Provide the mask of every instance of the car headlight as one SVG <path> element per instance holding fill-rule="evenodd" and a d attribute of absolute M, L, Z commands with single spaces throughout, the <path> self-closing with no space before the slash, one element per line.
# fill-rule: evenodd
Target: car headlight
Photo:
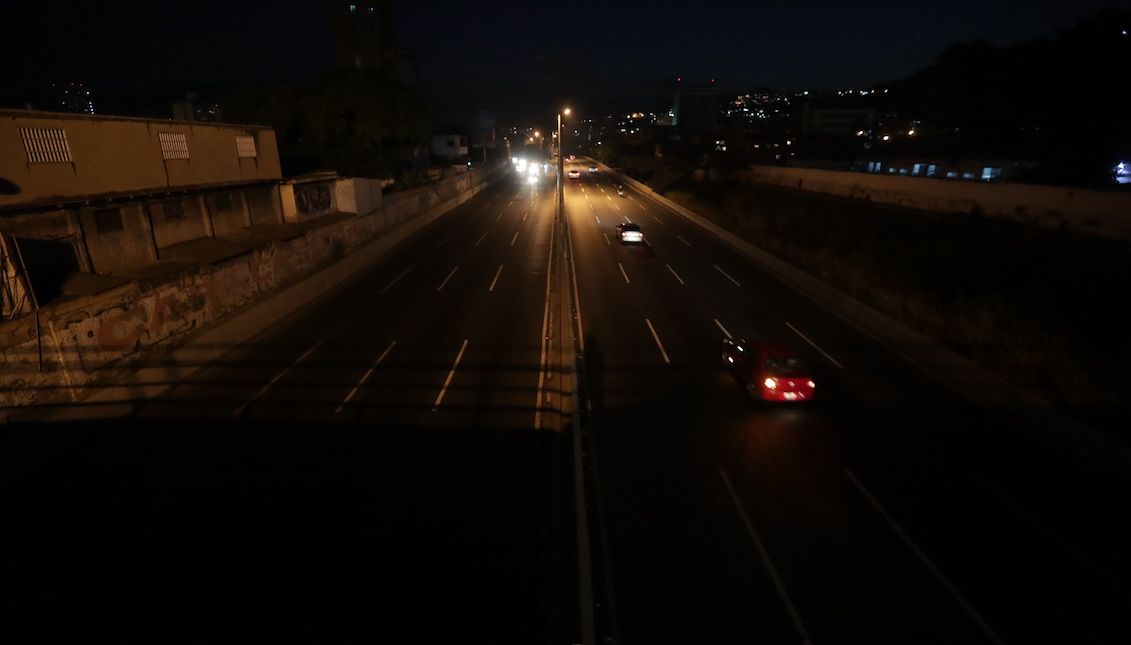
<path fill-rule="evenodd" d="M 777 379 L 771 378 L 767 378 L 764 382 L 764 386 L 768 389 L 773 390 L 777 388 L 778 384 Z"/>

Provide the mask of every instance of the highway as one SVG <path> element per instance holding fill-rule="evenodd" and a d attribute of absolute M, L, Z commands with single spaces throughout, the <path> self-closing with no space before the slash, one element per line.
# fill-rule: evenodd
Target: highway
<path fill-rule="evenodd" d="M 75 447 L 3 488 L 13 552 L 26 554 L 5 564 L 6 600 L 97 598 L 107 578 L 133 584 L 133 592 L 103 600 L 177 614 L 146 590 L 159 589 L 182 602 L 207 585 L 214 603 L 236 605 L 251 594 L 278 613 L 319 607 L 340 615 L 352 634 L 412 633 L 418 642 L 458 637 L 499 642 L 580 642 L 578 587 L 590 579 L 599 603 L 595 610 L 598 640 L 619 643 L 1108 643 L 1122 640 L 1128 561 L 1123 517 L 1127 487 L 999 415 L 977 406 L 871 337 L 789 288 L 688 221 L 641 193 L 616 194 L 617 179 L 578 161 L 583 179 L 565 185 L 564 232 L 555 223 L 553 179 L 534 186 L 512 175 L 485 190 L 327 296 L 139 408 L 134 418 L 60 428 L 84 434 Z M 568 270 L 577 299 L 587 465 L 592 469 L 581 506 L 588 509 L 591 560 L 578 562 L 571 436 L 553 417 L 558 389 L 545 341 L 556 328 L 554 276 Z M 748 400 L 720 362 L 719 342 L 729 335 L 775 339 L 793 348 L 813 370 L 819 398 L 806 406 L 759 406 Z M 642 225 L 648 245 L 621 247 L 613 229 L 622 220 Z M 50 582 L 62 576 L 79 582 L 62 589 Z M 237 570 L 236 582 L 215 583 Z"/>
<path fill-rule="evenodd" d="M 616 177 L 586 173 L 589 163 L 581 161 L 582 180 L 567 185 L 566 200 L 580 303 L 612 610 L 609 630 L 623 643 L 889 643 L 1112 642 L 1127 598 L 1115 582 L 1128 561 L 1114 535 L 1127 536 L 1112 514 L 1126 486 L 1107 481 L 1069 456 L 963 400 L 956 392 L 893 355 L 887 347 L 792 290 L 675 213 L 633 190 L 618 198 Z M 819 399 L 807 407 L 760 406 L 749 402 L 720 361 L 719 344 L 725 335 L 778 340 L 796 351 L 817 376 Z M 618 245 L 613 227 L 624 220 L 640 224 L 649 243 L 643 248 Z"/>

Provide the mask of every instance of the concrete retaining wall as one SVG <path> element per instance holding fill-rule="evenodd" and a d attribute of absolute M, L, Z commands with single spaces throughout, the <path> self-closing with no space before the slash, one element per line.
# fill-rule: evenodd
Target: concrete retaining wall
<path fill-rule="evenodd" d="M 750 181 L 942 213 L 965 215 L 978 214 L 1051 229 L 1067 230 L 1116 239 L 1131 240 L 1131 193 L 1019 184 L 991 184 L 801 168 L 769 166 L 753 166 L 745 177 Z"/>
<path fill-rule="evenodd" d="M 98 296 L 62 302 L 41 311 L 38 322 L 44 370 L 39 369 L 40 353 L 35 316 L 0 324 L 0 408 L 39 405 L 84 399 L 109 379 L 127 378 L 132 366 L 140 359 L 170 345 L 181 345 L 195 336 L 206 350 L 192 352 L 190 364 L 177 367 L 180 378 L 214 357 L 217 337 L 202 343 L 201 331 L 225 320 L 224 347 L 229 347 L 253 336 L 367 266 L 387 250 L 485 188 L 498 170 L 484 169 L 460 177 L 458 184 L 417 189 L 414 196 L 398 196 L 391 201 L 398 206 L 306 231 L 298 237 L 274 243 L 220 263 L 199 267 L 153 282 L 136 282 Z M 440 202 L 437 195 L 455 190 L 452 198 Z M 236 311 L 240 320 L 227 320 Z M 0 409 L 0 421 L 7 415 Z"/>

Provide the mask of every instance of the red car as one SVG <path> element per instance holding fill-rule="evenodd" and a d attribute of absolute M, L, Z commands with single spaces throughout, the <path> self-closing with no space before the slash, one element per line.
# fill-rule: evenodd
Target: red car
<path fill-rule="evenodd" d="M 796 355 L 781 345 L 765 342 L 751 342 L 741 339 L 723 339 L 722 344 L 722 359 L 737 377 L 745 390 L 759 400 L 778 402 L 805 402 L 813 398 L 816 385 L 807 369 Z"/>

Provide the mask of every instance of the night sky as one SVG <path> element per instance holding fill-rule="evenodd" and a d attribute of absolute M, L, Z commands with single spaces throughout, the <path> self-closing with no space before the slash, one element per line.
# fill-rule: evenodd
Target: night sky
<path fill-rule="evenodd" d="M 804 2 L 676 2 L 608 3 L 404 2 L 395 3 L 399 42 L 416 56 L 421 84 L 442 119 L 459 120 L 478 106 L 494 110 L 505 120 L 542 116 L 565 101 L 588 113 L 640 104 L 641 108 L 659 108 L 668 92 L 665 88 L 677 74 L 694 80 L 717 78 L 720 89 L 736 91 L 762 85 L 787 89 L 857 87 L 897 79 L 929 64 L 950 43 L 981 38 L 1000 45 L 1050 35 L 1109 5 L 1131 11 L 1131 0 L 1021 1 L 872 2 L 867 5 L 819 0 Z M 85 80 L 95 87 L 181 92 L 217 86 L 264 85 L 304 79 L 332 65 L 329 22 L 319 0 L 196 0 L 192 2 L 35 2 L 4 0 L 5 39 L 0 42 L 8 66 L 1 95 L 9 104 L 51 80 Z"/>

